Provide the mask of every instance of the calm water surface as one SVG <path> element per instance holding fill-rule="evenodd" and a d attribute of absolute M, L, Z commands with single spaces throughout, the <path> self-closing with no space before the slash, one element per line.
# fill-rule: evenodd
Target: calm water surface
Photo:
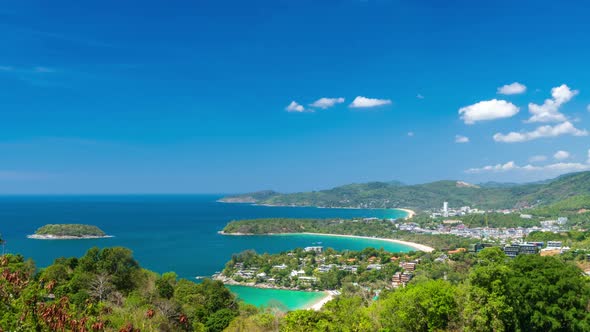
<path fill-rule="evenodd" d="M 368 247 L 382 247 L 391 251 L 409 251 L 409 247 L 380 241 L 304 235 L 297 236 L 224 236 L 217 234 L 230 220 L 252 218 L 283 217 L 303 218 L 362 217 L 397 218 L 405 216 L 403 211 L 391 210 L 333 209 L 253 206 L 246 204 L 227 204 L 215 202 L 220 196 L 204 195 L 150 196 L 38 196 L 0 197 L 0 232 L 6 241 L 6 251 L 33 258 L 39 267 L 47 266 L 57 257 L 81 256 L 91 247 L 125 246 L 131 249 L 142 266 L 158 272 L 174 271 L 181 277 L 207 276 L 221 270 L 232 254 L 248 249 L 264 252 L 275 253 L 320 242 L 323 246 L 338 249 L 359 250 Z M 56 240 L 50 241 L 26 239 L 26 235 L 31 234 L 39 227 L 51 223 L 84 223 L 98 226 L 114 238 L 87 240 Z M 279 294 L 284 298 L 292 298 L 287 293 L 265 290 L 242 290 L 243 296 L 256 304 L 265 304 Z M 298 299 L 289 300 L 286 307 L 297 308 L 297 303 L 315 300 L 318 295 L 313 293 Z M 265 293 L 257 297 L 253 292 Z M 265 297 L 265 301 L 256 301 Z"/>

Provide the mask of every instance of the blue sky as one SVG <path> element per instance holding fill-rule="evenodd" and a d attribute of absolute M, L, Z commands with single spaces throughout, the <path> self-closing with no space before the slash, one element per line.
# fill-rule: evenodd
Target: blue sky
<path fill-rule="evenodd" d="M 121 1 L 22 1 L 4 1 L 0 6 L 0 114 L 0 193 L 195 193 L 238 192 L 271 188 L 283 191 L 313 190 L 354 182 L 397 179 L 409 184 L 450 178 L 471 181 L 533 181 L 571 171 L 590 169 L 588 150 L 590 146 L 590 81 L 588 62 L 590 58 L 588 4 L 582 1 L 397 1 L 377 0 L 355 1 Z"/>

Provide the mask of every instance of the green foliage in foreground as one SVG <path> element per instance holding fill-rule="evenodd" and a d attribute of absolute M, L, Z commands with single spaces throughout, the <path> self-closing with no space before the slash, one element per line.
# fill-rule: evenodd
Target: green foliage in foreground
<path fill-rule="evenodd" d="M 436 248 L 453 249 L 461 247 L 468 247 L 470 243 L 475 243 L 475 240 L 448 234 L 440 234 L 436 235 L 426 234 L 419 234 L 406 231 L 398 231 L 394 223 L 384 220 L 359 220 L 337 219 L 305 219 L 283 218 L 268 218 L 264 219 L 257 219 L 233 221 L 229 223 L 224 227 L 223 232 L 230 234 L 275 234 L 298 233 L 318 233 L 331 234 L 364 236 L 402 240 L 423 244 Z"/>
<path fill-rule="evenodd" d="M 238 313 L 238 306 L 235 298 L 222 283 L 206 279 L 201 285 L 178 277 L 173 273 L 166 273 L 161 276 L 141 268 L 133 258 L 130 249 L 116 247 L 102 249 L 92 248 L 81 258 L 60 258 L 47 268 L 37 272 L 32 261 L 26 261 L 19 255 L 0 256 L 0 331 L 222 331 Z"/>
<path fill-rule="evenodd" d="M 96 226 L 92 225 L 78 224 L 48 224 L 37 229 L 35 232 L 36 235 L 44 235 L 67 236 L 79 237 L 88 236 L 106 236 L 105 232 Z"/>
<path fill-rule="evenodd" d="M 405 288 L 391 289 L 385 282 L 368 288 L 349 285 L 342 288 L 343 294 L 325 305 L 321 311 L 301 310 L 284 313 L 272 308 L 261 309 L 237 303 L 233 295 L 221 283 L 207 280 L 200 284 L 179 278 L 173 273 L 157 274 L 140 268 L 127 248 L 94 248 L 81 258 L 60 258 L 52 265 L 38 272 L 32 262 L 18 255 L 0 255 L 0 331 L 268 331 L 301 332 L 314 331 L 579 331 L 590 331 L 590 282 L 578 267 L 560 257 L 543 257 L 536 255 L 522 255 L 510 261 L 499 248 L 486 248 L 478 254 L 460 253 L 443 262 L 434 260 L 435 254 L 423 253 L 414 279 Z M 363 293 L 373 293 L 378 289 L 382 290 L 377 301 Z M 459 272 L 460 278 L 443 278 Z"/>

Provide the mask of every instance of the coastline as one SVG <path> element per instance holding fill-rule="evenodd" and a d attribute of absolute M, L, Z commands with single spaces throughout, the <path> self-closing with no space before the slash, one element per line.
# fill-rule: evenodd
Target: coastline
<path fill-rule="evenodd" d="M 226 233 L 222 231 L 218 231 L 218 234 L 232 236 L 269 236 L 292 235 L 318 235 L 323 236 L 342 237 L 363 239 L 376 240 L 384 241 L 393 243 L 400 244 L 413 248 L 417 250 L 427 252 L 429 253 L 435 250 L 433 248 L 425 245 L 407 241 L 385 238 L 372 237 L 368 236 L 348 235 L 339 234 L 319 233 L 302 232 L 300 233 L 269 233 L 263 234 L 241 233 Z"/>
<path fill-rule="evenodd" d="M 76 240 L 95 239 L 110 238 L 115 237 L 110 235 L 98 236 L 67 236 L 49 235 L 45 235 L 33 234 L 31 235 L 27 235 L 28 240 L 29 239 L 42 240 Z"/>
<path fill-rule="evenodd" d="M 293 289 L 281 287 L 270 287 L 260 286 L 252 284 L 248 284 L 238 283 L 236 281 L 224 283 L 224 285 L 246 287 L 254 288 L 258 289 L 275 290 L 281 290 L 294 292 L 311 293 L 321 293 L 324 295 L 322 297 L 297 308 L 296 310 L 311 310 L 318 311 L 328 302 L 334 299 L 338 291 L 329 290 L 319 291 L 311 291 L 307 290 Z"/>
<path fill-rule="evenodd" d="M 300 309 L 306 310 L 310 310 L 319 311 L 325 304 L 334 299 L 335 295 L 334 296 L 334 291 L 324 291 L 322 292 L 326 295 L 324 297 L 303 307 L 303 308 Z"/>
<path fill-rule="evenodd" d="M 434 251 L 434 248 L 421 244 L 400 240 L 385 238 L 372 237 L 368 236 L 348 235 L 337 234 L 319 233 L 315 233 L 303 232 L 301 233 L 293 233 L 271 234 L 272 235 L 296 235 L 300 234 L 313 235 L 340 237 L 355 238 L 362 239 L 377 240 L 400 244 L 416 249 L 420 251 L 429 252 L 427 253 Z"/>
<path fill-rule="evenodd" d="M 406 212 L 408 215 L 403 219 L 408 220 L 414 217 L 416 213 L 416 212 L 410 209 L 404 208 L 397 208 L 395 209 L 400 210 Z"/>

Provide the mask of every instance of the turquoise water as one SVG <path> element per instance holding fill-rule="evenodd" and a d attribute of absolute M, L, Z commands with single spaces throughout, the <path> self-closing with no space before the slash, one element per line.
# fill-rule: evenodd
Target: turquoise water
<path fill-rule="evenodd" d="M 275 307 L 283 311 L 299 309 L 311 305 L 326 296 L 323 292 L 311 292 L 286 290 L 266 289 L 260 289 L 252 287 L 240 286 L 228 286 L 232 292 L 236 293 L 238 297 L 248 303 L 258 306 Z"/>
<path fill-rule="evenodd" d="M 57 257 L 81 256 L 91 247 L 125 246 L 131 249 L 142 266 L 158 272 L 174 271 L 181 277 L 192 279 L 196 276 L 209 276 L 221 270 L 232 254 L 248 249 L 264 252 L 274 253 L 311 245 L 321 241 L 323 246 L 337 249 L 359 250 L 369 246 L 395 251 L 407 251 L 412 249 L 405 246 L 373 240 L 341 238 L 311 235 L 267 236 L 225 236 L 217 234 L 229 221 L 238 219 L 280 217 L 307 218 L 323 218 L 338 217 L 342 218 L 365 217 L 394 218 L 404 217 L 406 212 L 394 210 L 328 209 L 256 206 L 245 204 L 229 204 L 217 203 L 218 196 L 204 195 L 189 195 L 169 196 L 148 195 L 144 196 L 36 196 L 0 197 L 0 232 L 6 241 L 6 252 L 22 254 L 35 260 L 39 267 L 47 266 Z M 26 235 L 31 234 L 39 227 L 49 223 L 84 223 L 98 226 L 114 238 L 83 240 L 56 240 L 50 241 L 26 239 Z M 268 290 L 255 289 L 241 295 L 242 290 L 237 291 L 238 295 L 256 302 L 250 293 L 271 294 Z"/>
<path fill-rule="evenodd" d="M 376 239 L 356 238 L 350 239 L 352 238 L 307 234 L 278 234 L 272 236 L 281 238 L 288 242 L 296 239 L 306 241 L 309 243 L 316 243 L 321 242 L 322 246 L 337 248 L 343 248 L 351 250 L 361 250 L 368 247 L 379 248 L 392 252 L 405 252 L 412 249 L 404 245 L 384 240 Z M 328 243 L 331 245 L 326 245 Z"/>

